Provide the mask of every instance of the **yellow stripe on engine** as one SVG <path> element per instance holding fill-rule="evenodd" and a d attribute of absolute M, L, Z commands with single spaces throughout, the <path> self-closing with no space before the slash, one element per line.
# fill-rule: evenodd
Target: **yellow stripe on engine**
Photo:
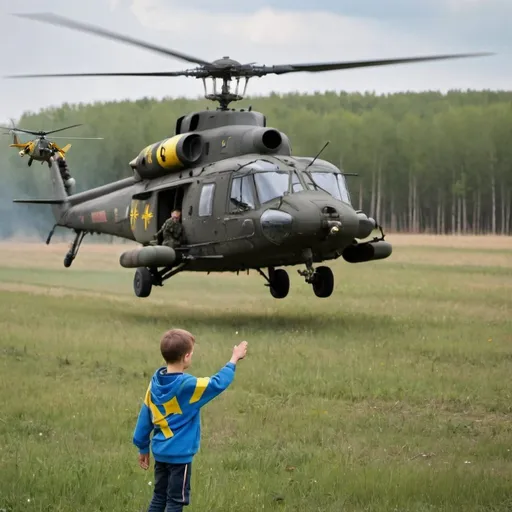
<path fill-rule="evenodd" d="M 200 400 L 206 389 L 209 383 L 209 377 L 205 377 L 203 378 L 197 378 L 196 386 L 193 395 L 190 400 L 190 404 L 194 403 Z"/>
<path fill-rule="evenodd" d="M 179 160 L 176 149 L 177 144 L 184 135 L 177 135 L 173 137 L 168 139 L 167 139 L 161 143 L 158 147 L 156 151 L 156 155 L 158 163 L 161 167 L 166 168 L 171 168 L 182 167 L 183 163 Z"/>

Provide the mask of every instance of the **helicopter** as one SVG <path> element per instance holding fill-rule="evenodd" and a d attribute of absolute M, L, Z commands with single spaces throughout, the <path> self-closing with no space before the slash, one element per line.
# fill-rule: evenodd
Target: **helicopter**
<path fill-rule="evenodd" d="M 175 133 L 146 146 L 129 163 L 130 175 L 123 179 L 75 194 L 67 194 L 56 163 L 50 158 L 54 197 L 50 199 L 17 199 L 17 203 L 51 204 L 55 222 L 45 243 L 49 244 L 56 226 L 74 230 L 75 238 L 63 261 L 66 268 L 71 265 L 86 234 L 107 234 L 137 242 L 139 246 L 120 255 L 119 262 L 123 268 L 135 269 L 133 286 L 136 297 L 148 297 L 154 286 L 163 286 L 164 281 L 181 272 L 247 272 L 254 270 L 261 274 L 273 297 L 280 300 L 289 294 L 290 279 L 285 267 L 305 265 L 305 270 L 297 270 L 319 298 L 331 297 L 334 287 L 333 271 L 326 265 L 314 266 L 341 257 L 351 264 L 385 259 L 392 254 L 392 245 L 386 241 L 382 227 L 372 218 L 352 206 L 345 171 L 319 156 L 325 147 L 314 157 L 293 155 L 288 136 L 276 128 L 268 127 L 265 115 L 248 108 L 237 110 L 229 107 L 230 103 L 244 99 L 249 78 L 296 72 L 316 72 L 476 56 L 491 55 L 487 53 L 444 55 L 367 61 L 263 66 L 241 63 L 227 56 L 211 62 L 53 14 L 38 13 L 19 16 L 102 36 L 196 64 L 197 67 L 183 71 L 108 73 L 75 73 L 35 75 L 15 75 L 7 78 L 48 77 L 125 76 L 194 77 L 203 81 L 206 99 L 220 103 L 216 109 L 187 113 L 176 120 Z M 174 210 L 180 210 L 184 241 L 179 247 L 164 246 L 158 238 L 159 229 Z M 238 92 L 241 78 L 246 80 L 243 92 Z M 207 78 L 214 82 L 209 93 L 206 83 Z M 231 83 L 236 80 L 236 90 L 232 92 Z M 218 79 L 222 82 L 220 90 L 216 89 Z M 376 230 L 380 234 L 369 239 Z"/>
<path fill-rule="evenodd" d="M 63 160 L 67 152 L 71 147 L 71 143 L 61 148 L 54 142 L 47 139 L 47 135 L 63 131 L 75 127 L 82 126 L 81 124 L 77 124 L 49 131 L 34 131 L 17 128 L 11 118 L 12 127 L 8 127 L 0 126 L 0 128 L 8 130 L 7 135 L 12 134 L 13 138 L 13 142 L 10 147 L 22 148 L 19 152 L 19 157 L 29 156 L 28 165 L 30 167 L 34 160 L 41 162 L 41 164 L 46 163 L 51 166 L 50 158 L 54 156 Z M 22 142 L 18 139 L 17 132 L 25 133 L 37 136 L 37 138 L 26 142 Z M 93 140 L 103 140 L 103 138 L 69 137 L 66 139 Z M 62 137 L 51 137 L 54 139 L 58 139 Z"/>

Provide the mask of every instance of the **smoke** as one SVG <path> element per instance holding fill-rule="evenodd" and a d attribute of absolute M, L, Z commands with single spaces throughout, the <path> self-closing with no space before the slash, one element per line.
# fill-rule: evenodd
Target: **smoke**
<path fill-rule="evenodd" d="M 53 218 L 50 205 L 30 205 L 13 203 L 13 199 L 50 197 L 48 193 L 49 183 L 41 188 L 39 181 L 34 175 L 36 171 L 49 182 L 49 173 L 44 173 L 44 169 L 37 169 L 28 168 L 26 159 L 21 160 L 12 148 L 0 148 L 0 172 L 2 185 L 0 189 L 0 239 L 15 238 L 29 238 L 44 239 L 53 225 Z M 15 154 L 9 154 L 8 150 Z"/>

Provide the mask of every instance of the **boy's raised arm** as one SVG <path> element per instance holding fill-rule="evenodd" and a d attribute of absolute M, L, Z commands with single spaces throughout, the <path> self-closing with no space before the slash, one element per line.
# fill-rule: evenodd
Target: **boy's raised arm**
<path fill-rule="evenodd" d="M 198 378 L 191 381 L 190 385 L 194 387 L 189 403 L 201 407 L 205 405 L 214 398 L 223 392 L 233 381 L 237 362 L 246 356 L 247 348 L 247 342 L 245 341 L 234 347 L 232 356 L 230 360 L 221 370 L 211 377 Z"/>

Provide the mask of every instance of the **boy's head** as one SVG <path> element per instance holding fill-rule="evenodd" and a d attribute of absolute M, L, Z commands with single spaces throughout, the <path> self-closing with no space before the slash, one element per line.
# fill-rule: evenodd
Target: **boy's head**
<path fill-rule="evenodd" d="M 167 364 L 175 364 L 182 365 L 184 370 L 190 366 L 195 342 L 194 336 L 188 331 L 181 329 L 171 329 L 165 333 L 161 340 L 160 347 L 162 355 Z"/>

